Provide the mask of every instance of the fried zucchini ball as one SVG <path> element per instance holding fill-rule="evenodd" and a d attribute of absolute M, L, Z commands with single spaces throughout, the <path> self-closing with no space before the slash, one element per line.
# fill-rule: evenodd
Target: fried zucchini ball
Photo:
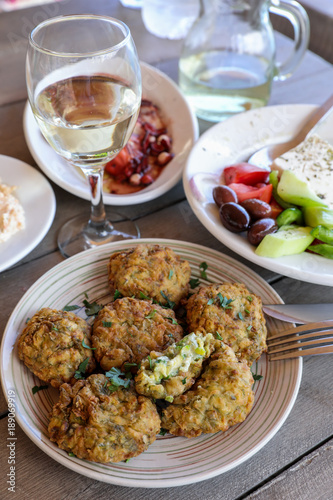
<path fill-rule="evenodd" d="M 162 417 L 162 427 L 168 430 L 171 434 L 190 438 L 198 436 L 202 433 L 215 433 L 219 431 L 225 431 L 230 427 L 245 420 L 252 408 L 254 400 L 254 394 L 252 390 L 253 379 L 251 371 L 247 364 L 238 361 L 233 350 L 221 341 L 216 340 L 216 349 L 209 359 L 205 369 L 192 388 L 184 394 L 174 399 L 174 403 L 164 410 Z"/>
<path fill-rule="evenodd" d="M 215 340 L 212 334 L 206 334 L 200 333 L 191 333 L 178 342 L 172 345 L 162 352 L 151 352 L 148 358 L 142 361 L 139 371 L 135 378 L 135 388 L 138 393 L 158 399 L 164 399 L 172 403 L 175 396 L 182 394 L 192 386 L 199 375 L 201 371 L 204 360 L 208 358 L 214 348 Z"/>
<path fill-rule="evenodd" d="M 71 380 L 81 363 L 87 359 L 86 373 L 90 373 L 94 370 L 96 365 L 92 349 L 90 348 L 91 328 L 87 322 L 72 312 L 43 308 L 35 314 L 27 323 L 18 340 L 18 356 L 32 372 L 43 381 L 48 383 L 57 388 L 62 384 Z"/>
<path fill-rule="evenodd" d="M 216 332 L 226 344 L 232 348 L 240 360 L 245 360 L 250 366 L 267 349 L 266 342 L 267 333 L 265 320 L 262 309 L 262 302 L 260 297 L 248 291 L 244 284 L 236 283 L 226 283 L 201 286 L 189 299 L 186 306 L 188 327 L 190 331 Z"/>
<path fill-rule="evenodd" d="M 168 305 L 172 302 L 178 305 L 181 299 L 187 295 L 189 287 L 189 283 L 191 271 L 189 263 L 181 260 L 179 256 L 171 249 L 157 245 L 148 245 L 140 244 L 134 248 L 125 251 L 112 254 L 109 261 L 108 269 L 109 282 L 112 294 L 117 290 L 124 296 L 153 299 L 163 305 Z"/>
<path fill-rule="evenodd" d="M 85 380 L 80 380 L 73 386 L 64 383 L 60 388 L 60 400 L 53 408 L 48 428 L 51 441 L 56 442 L 61 449 L 73 453 L 76 457 L 98 463 L 119 462 L 136 456 L 145 451 L 155 439 L 160 430 L 160 418 L 155 406 L 151 400 L 143 396 L 138 396 L 133 390 L 120 388 L 113 392 L 109 387 L 109 380 L 103 374 L 93 374 Z"/>
<path fill-rule="evenodd" d="M 126 362 L 139 364 L 143 358 L 147 357 L 151 351 L 164 349 L 181 339 L 183 335 L 183 329 L 177 322 L 173 310 L 164 308 L 149 301 L 125 297 L 105 306 L 99 313 L 93 325 L 92 345 L 95 349 L 95 357 L 104 370 L 109 370 L 113 367 L 122 368 Z"/>

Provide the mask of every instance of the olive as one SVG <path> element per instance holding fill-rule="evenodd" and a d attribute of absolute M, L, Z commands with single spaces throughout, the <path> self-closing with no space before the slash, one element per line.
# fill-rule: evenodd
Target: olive
<path fill-rule="evenodd" d="M 268 218 L 264 218 L 258 220 L 251 225 L 249 229 L 247 234 L 248 240 L 253 245 L 257 246 L 267 234 L 275 233 L 279 229 L 274 219 Z"/>
<path fill-rule="evenodd" d="M 261 200 L 257 199 L 248 199 L 243 201 L 242 200 L 241 204 L 247 211 L 251 217 L 252 221 L 265 218 L 270 218 L 272 214 L 272 210 L 270 205 L 267 203 Z"/>
<path fill-rule="evenodd" d="M 236 233 L 246 230 L 249 226 L 250 222 L 250 217 L 246 210 L 240 205 L 234 202 L 228 202 L 221 205 L 219 213 L 220 213 L 220 218 L 224 226 L 229 230 Z"/>
<path fill-rule="evenodd" d="M 222 204 L 229 202 L 233 202 L 237 203 L 238 201 L 237 195 L 234 190 L 233 190 L 227 186 L 223 185 L 219 186 L 214 187 L 213 192 L 213 197 L 216 204 L 219 208 Z"/>

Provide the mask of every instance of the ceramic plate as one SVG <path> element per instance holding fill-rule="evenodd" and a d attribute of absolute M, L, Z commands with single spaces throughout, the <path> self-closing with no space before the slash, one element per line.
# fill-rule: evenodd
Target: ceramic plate
<path fill-rule="evenodd" d="M 15 264 L 29 253 L 37 246 L 47 233 L 51 225 L 55 215 L 56 203 L 54 193 L 47 179 L 39 172 L 34 168 L 23 162 L 11 157 L 0 155 L 0 180 L 5 184 L 18 187 L 13 194 L 20 202 L 23 207 L 25 214 L 25 229 L 19 231 L 8 240 L 0 244 L 0 272 Z"/>
<path fill-rule="evenodd" d="M 255 386 L 255 405 L 245 421 L 223 433 L 205 435 L 192 439 L 160 435 L 146 452 L 126 463 L 98 464 L 70 457 L 49 440 L 47 432 L 48 416 L 51 407 L 58 399 L 58 391 L 52 388 L 32 394 L 32 388 L 41 382 L 20 362 L 14 345 L 19 332 L 23 329 L 27 318 L 32 316 L 37 310 L 45 306 L 60 309 L 69 304 L 81 304 L 87 293 L 90 302 L 95 300 L 105 305 L 110 299 L 106 267 L 111 253 L 133 247 L 140 242 L 165 245 L 170 247 L 191 265 L 193 278 L 199 278 L 202 283 L 207 283 L 200 276 L 199 264 L 204 261 L 208 264 L 207 277 L 208 282 L 237 281 L 245 283 L 251 291 L 261 296 L 264 303 L 280 303 L 281 299 L 267 283 L 252 271 L 228 256 L 205 247 L 175 240 L 146 239 L 135 242 L 118 242 L 81 253 L 59 264 L 45 274 L 30 288 L 17 305 L 8 322 L 3 338 L 1 354 L 1 371 L 4 394 L 13 389 L 16 395 L 16 410 L 18 423 L 37 446 L 54 459 L 72 470 L 95 479 L 118 485 L 141 487 L 165 487 L 189 484 L 216 476 L 240 464 L 256 453 L 273 437 L 287 417 L 295 401 L 301 380 L 302 359 L 271 362 L 263 355 L 258 363 L 258 371 L 263 377 Z M 268 331 L 283 330 L 289 325 L 269 317 L 268 322 Z"/>
<path fill-rule="evenodd" d="M 175 156 L 163 170 L 161 174 L 155 182 L 138 192 L 126 195 L 103 194 L 104 204 L 119 206 L 131 205 L 149 201 L 158 197 L 165 193 L 175 186 L 182 176 L 182 171 L 191 148 L 198 136 L 198 122 L 193 112 L 176 84 L 166 75 L 160 71 L 146 64 L 141 63 L 142 76 L 143 96 L 159 106 L 168 129 L 173 139 L 173 151 Z M 89 200 L 89 191 L 86 179 L 80 171 L 71 166 L 54 151 L 41 134 L 29 104 L 27 103 L 24 114 L 23 123 L 25 136 L 29 149 L 37 164 L 50 179 L 64 189 L 81 198 Z"/>
<path fill-rule="evenodd" d="M 224 166 L 246 160 L 256 151 L 265 145 L 287 141 L 297 133 L 298 129 L 310 114 L 314 107 L 309 105 L 284 105 L 263 108 L 240 114 L 216 125 L 203 134 L 193 148 L 184 171 L 183 179 L 186 196 L 195 214 L 205 227 L 221 242 L 246 259 L 272 271 L 300 280 L 318 284 L 333 286 L 333 261 L 307 252 L 300 254 L 273 259 L 257 256 L 244 235 L 232 233 L 226 229 L 220 222 L 218 210 L 213 200 L 212 193 L 213 188 L 218 184 Z M 333 128 L 326 123 L 321 126 L 315 131 L 325 139 L 333 143 Z"/>

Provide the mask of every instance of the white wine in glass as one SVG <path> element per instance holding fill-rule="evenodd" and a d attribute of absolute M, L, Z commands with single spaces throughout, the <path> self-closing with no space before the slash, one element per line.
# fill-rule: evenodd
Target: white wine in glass
<path fill-rule="evenodd" d="M 112 18 L 89 15 L 75 15 L 50 19 L 37 26 L 30 35 L 26 66 L 26 73 L 29 101 L 43 136 L 58 154 L 68 161 L 68 168 L 79 167 L 86 176 L 91 194 L 91 212 L 90 219 L 81 215 L 70 220 L 63 226 L 58 236 L 58 245 L 63 255 L 67 257 L 85 249 L 111 241 L 139 237 L 139 231 L 135 223 L 127 219 L 118 218 L 118 223 L 107 221 L 102 197 L 104 165 L 118 154 L 130 138 L 138 116 L 141 99 L 141 76 L 139 63 L 135 47 L 128 28 L 124 23 Z"/>

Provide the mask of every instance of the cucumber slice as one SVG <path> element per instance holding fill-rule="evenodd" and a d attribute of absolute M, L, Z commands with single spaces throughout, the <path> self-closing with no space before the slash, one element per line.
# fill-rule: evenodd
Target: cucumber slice
<path fill-rule="evenodd" d="M 311 227 L 291 226 L 282 226 L 277 233 L 266 235 L 256 249 L 255 252 L 258 256 L 277 258 L 286 255 L 291 255 L 301 253 L 313 242 L 314 238 L 310 233 L 312 229 Z"/>
<path fill-rule="evenodd" d="M 320 199 L 306 182 L 298 178 L 293 172 L 285 169 L 282 173 L 279 183 L 277 187 L 277 192 L 280 197 L 285 201 L 299 206 L 303 206 L 307 207 L 312 206 L 322 206 L 327 207 L 327 205 Z"/>
<path fill-rule="evenodd" d="M 302 211 L 304 216 L 305 224 L 314 228 L 320 225 L 324 226 L 329 229 L 333 229 L 333 210 L 326 207 L 303 207 Z"/>

